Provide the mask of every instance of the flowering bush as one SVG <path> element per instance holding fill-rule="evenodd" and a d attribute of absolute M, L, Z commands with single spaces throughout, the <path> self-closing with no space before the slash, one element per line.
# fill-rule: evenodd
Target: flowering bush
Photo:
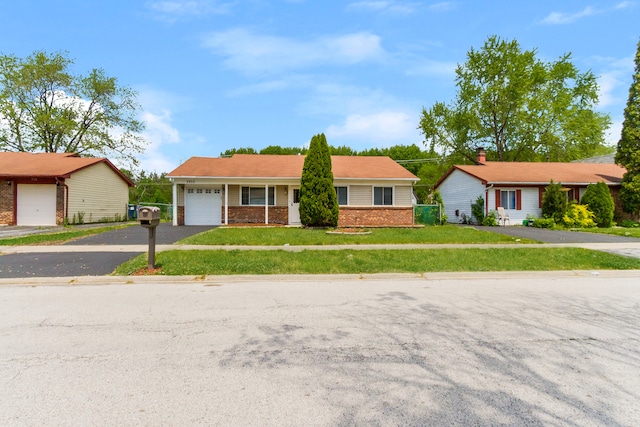
<path fill-rule="evenodd" d="M 586 205 L 574 204 L 570 204 L 566 212 L 563 217 L 563 222 L 565 226 L 569 227 L 586 228 L 595 227 L 596 225 L 594 218 L 594 213 L 590 211 Z"/>

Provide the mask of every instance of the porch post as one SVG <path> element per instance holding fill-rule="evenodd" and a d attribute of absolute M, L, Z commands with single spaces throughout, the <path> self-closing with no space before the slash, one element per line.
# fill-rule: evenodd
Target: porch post
<path fill-rule="evenodd" d="M 172 190 L 172 225 L 177 227 L 178 223 L 178 187 L 175 181 L 173 181 Z"/>
<path fill-rule="evenodd" d="M 228 225 L 228 199 L 229 201 L 228 194 L 228 183 L 225 183 L 224 188 L 225 197 L 224 202 L 224 225 Z"/>
<path fill-rule="evenodd" d="M 265 224 L 268 224 L 268 212 L 269 192 L 269 188 L 268 184 L 265 184 Z"/>

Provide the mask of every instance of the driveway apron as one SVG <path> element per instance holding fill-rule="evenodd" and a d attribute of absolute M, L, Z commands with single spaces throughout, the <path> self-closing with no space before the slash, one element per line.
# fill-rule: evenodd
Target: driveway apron
<path fill-rule="evenodd" d="M 130 252 L 68 252 L 13 254 L 0 256 L 0 278 L 41 277 L 60 277 L 110 274 L 117 266 L 140 254 L 134 250 Z M 146 245 L 148 241 L 148 229 L 134 225 L 65 243 L 69 246 L 96 245 Z M 186 237 L 211 229 L 211 226 L 188 226 L 174 227 L 168 223 L 161 223 L 158 227 L 156 233 L 156 244 L 172 244 Z"/>

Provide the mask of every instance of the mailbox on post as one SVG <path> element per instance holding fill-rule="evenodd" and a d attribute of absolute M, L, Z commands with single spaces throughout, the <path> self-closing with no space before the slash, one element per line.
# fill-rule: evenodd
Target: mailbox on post
<path fill-rule="evenodd" d="M 155 252 L 156 228 L 160 221 L 160 210 L 158 207 L 140 206 L 138 209 L 138 219 L 141 225 L 149 230 L 148 270 L 155 268 Z"/>

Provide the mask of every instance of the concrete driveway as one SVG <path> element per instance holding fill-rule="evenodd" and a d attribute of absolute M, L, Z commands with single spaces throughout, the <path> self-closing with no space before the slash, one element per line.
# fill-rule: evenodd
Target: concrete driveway
<path fill-rule="evenodd" d="M 37 286 L 0 286 L 0 338 L 0 423 L 4 426 L 55 425 L 390 426 L 640 426 L 640 277 L 637 272 L 591 272 L 515 273 L 430 274 L 423 278 L 392 277 L 373 279 L 326 277 L 268 277 L 245 280 L 221 277 L 173 285 L 170 278 L 149 277 L 134 284 Z"/>
<path fill-rule="evenodd" d="M 110 274 L 117 266 L 139 254 L 137 250 L 115 252 L 106 250 L 102 252 L 66 252 L 44 253 L 9 254 L 0 257 L 0 278 L 41 277 L 60 277 Z M 148 245 L 148 229 L 135 225 L 123 228 L 80 239 L 67 243 L 68 246 L 98 245 Z M 207 230 L 213 228 L 208 226 L 188 226 L 174 227 L 168 223 L 162 223 L 157 227 L 156 244 L 171 244 L 182 239 Z"/>

